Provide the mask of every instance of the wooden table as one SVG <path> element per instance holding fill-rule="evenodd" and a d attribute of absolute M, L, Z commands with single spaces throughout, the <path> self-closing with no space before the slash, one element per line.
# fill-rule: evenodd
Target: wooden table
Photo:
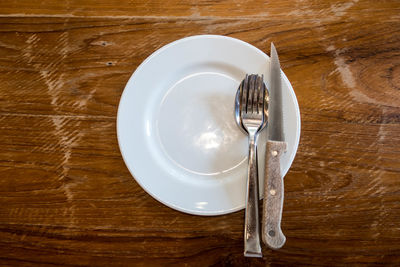
<path fill-rule="evenodd" d="M 161 265 L 225 266 L 270 265 L 400 265 L 400 2 L 396 0 L 263 1 L 113 0 L 87 1 L 21 1 L 0 1 L 0 266 L 44 265 L 143 266 Z M 282 67 L 295 89 L 301 110 L 302 130 L 299 149 L 291 169 L 285 178 L 285 202 L 282 227 L 287 237 L 287 244 L 277 252 L 263 248 L 264 259 L 243 258 L 243 211 L 224 216 L 208 217 L 192 216 L 175 211 L 158 202 L 142 190 L 129 173 L 119 152 L 116 135 L 116 117 L 118 102 L 127 80 L 138 65 L 155 50 L 176 39 L 196 34 L 219 34 L 242 39 L 269 53 L 269 44 L 272 40 L 279 49 Z"/>

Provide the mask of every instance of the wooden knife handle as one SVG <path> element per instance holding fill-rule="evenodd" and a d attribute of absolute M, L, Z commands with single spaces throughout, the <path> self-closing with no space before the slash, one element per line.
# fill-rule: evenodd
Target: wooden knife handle
<path fill-rule="evenodd" d="M 287 150 L 287 142 L 271 141 L 267 142 L 265 175 L 266 179 L 264 183 L 263 219 L 262 226 L 262 238 L 264 243 L 272 249 L 279 249 L 284 245 L 286 238 L 282 232 L 281 227 L 281 223 L 284 194 L 284 184 L 280 169 L 281 169 L 280 162 L 281 155 Z"/>

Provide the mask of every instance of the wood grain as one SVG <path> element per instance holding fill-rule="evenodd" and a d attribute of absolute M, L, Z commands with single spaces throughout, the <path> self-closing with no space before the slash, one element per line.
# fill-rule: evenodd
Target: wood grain
<path fill-rule="evenodd" d="M 0 2 L 0 266 L 52 265 L 83 266 L 140 265 L 246 266 L 283 265 L 400 265 L 400 259 L 400 16 L 400 5 L 398 1 L 275 1 L 166 1 L 69 1 L 55 4 L 51 1 Z M 287 239 L 285 246 L 276 252 L 263 248 L 264 259 L 243 258 L 243 211 L 224 216 L 210 217 L 191 216 L 170 209 L 147 195 L 132 178 L 122 160 L 117 144 L 115 120 L 119 98 L 128 79 L 137 66 L 156 49 L 174 40 L 196 34 L 220 34 L 239 38 L 267 52 L 271 40 L 279 50 L 282 67 L 295 89 L 302 114 L 302 130 L 299 150 L 291 169 L 285 178 L 285 198 L 282 227 Z"/>
<path fill-rule="evenodd" d="M 277 1 L 269 0 L 259 0 L 235 1 L 219 0 L 215 1 L 203 0 L 148 0 L 144 1 L 138 0 L 87 0 L 83 1 L 77 0 L 69 0 L 56 3 L 50 0 L 35 1 L 25 0 L 20 0 L 15 2 L 5 1 L 0 3 L 1 14 L 8 16 L 60 16 L 73 17 L 80 16 L 111 17 L 150 17 L 159 19 L 176 17 L 190 19 L 226 18 L 233 17 L 248 19 L 270 18 L 296 21 L 294 18 L 318 21 L 333 20 L 340 20 L 344 18 L 359 20 L 370 20 L 377 21 L 377 17 L 385 17 L 385 20 L 398 20 L 399 8 L 398 0 L 386 0 L 379 3 L 363 0 L 353 0 L 349 1 L 337 0 L 314 1 L 310 0 L 281 0 Z"/>

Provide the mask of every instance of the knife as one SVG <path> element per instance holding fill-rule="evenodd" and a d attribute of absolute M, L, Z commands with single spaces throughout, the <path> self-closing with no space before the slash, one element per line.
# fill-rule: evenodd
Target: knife
<path fill-rule="evenodd" d="M 271 44 L 270 77 L 270 84 L 268 116 L 268 138 L 266 150 L 266 160 L 263 207 L 262 238 L 264 243 L 269 247 L 273 249 L 279 249 L 284 245 L 286 238 L 282 232 L 281 227 L 281 223 L 284 193 L 284 189 L 283 178 L 281 172 L 280 159 L 282 154 L 286 152 L 287 146 L 285 139 L 283 128 L 283 114 L 282 97 L 281 74 L 280 64 L 277 52 L 272 42 Z"/>

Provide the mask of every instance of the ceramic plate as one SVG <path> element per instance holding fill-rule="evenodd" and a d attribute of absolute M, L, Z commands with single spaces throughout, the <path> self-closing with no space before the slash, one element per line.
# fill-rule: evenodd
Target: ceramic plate
<path fill-rule="evenodd" d="M 143 189 L 160 202 L 174 209 L 187 213 L 198 215 L 219 215 L 233 212 L 244 208 L 245 202 L 247 167 L 247 138 L 234 122 L 234 98 L 239 84 L 247 73 L 263 74 L 268 78 L 269 66 L 269 57 L 259 49 L 243 41 L 229 37 L 213 35 L 201 35 L 182 39 L 169 44 L 156 51 L 143 62 L 132 75 L 125 88 L 120 101 L 117 120 L 118 141 L 123 158 L 130 172 Z M 284 74 L 282 75 L 285 137 L 288 143 L 288 152 L 281 158 L 282 173 L 286 174 L 295 156 L 299 141 L 300 131 L 300 114 L 295 94 L 289 81 Z M 258 143 L 259 174 L 264 174 L 264 157 L 267 130 L 263 130 L 259 138 Z M 267 88 L 270 82 L 266 79 Z M 263 186 L 262 178 L 259 186 Z"/>

